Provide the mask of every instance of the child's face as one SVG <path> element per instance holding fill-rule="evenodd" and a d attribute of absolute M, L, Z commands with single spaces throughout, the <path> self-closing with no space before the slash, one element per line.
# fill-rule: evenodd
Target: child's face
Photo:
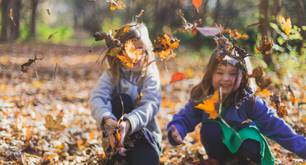
<path fill-rule="evenodd" d="M 131 70 L 132 71 L 136 72 L 141 71 L 142 67 L 143 67 L 144 59 L 145 54 L 144 53 L 145 53 L 144 46 L 143 42 L 139 39 L 134 39 L 132 40 L 135 47 L 135 49 L 141 49 L 143 51 L 143 56 Z"/>
<path fill-rule="evenodd" d="M 212 79 L 212 84 L 215 90 L 216 89 L 219 87 L 222 87 L 222 95 L 225 97 L 229 95 L 230 93 L 234 91 L 237 85 L 241 85 L 240 84 L 236 84 L 238 75 L 238 69 L 235 67 L 229 64 L 219 64 L 213 74 Z"/>

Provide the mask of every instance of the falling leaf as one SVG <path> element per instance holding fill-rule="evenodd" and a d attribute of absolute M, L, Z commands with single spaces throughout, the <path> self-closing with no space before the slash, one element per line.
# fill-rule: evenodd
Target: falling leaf
<path fill-rule="evenodd" d="M 142 49 L 136 49 L 136 48 L 132 40 L 128 40 L 125 44 L 124 46 L 124 50 L 120 52 L 122 53 L 116 56 L 120 61 L 123 65 L 125 67 L 129 69 L 131 69 L 140 61 L 144 54 Z"/>
<path fill-rule="evenodd" d="M 117 10 L 121 10 L 125 8 L 126 7 L 125 3 L 121 0 L 107 0 L 108 5 L 110 10 L 112 11 Z"/>
<path fill-rule="evenodd" d="M 261 42 L 261 45 L 260 46 L 256 46 L 256 50 L 259 52 L 261 52 L 261 54 L 270 54 L 268 53 L 272 52 L 273 42 L 272 40 L 267 38 L 268 37 L 264 37 Z"/>
<path fill-rule="evenodd" d="M 183 73 L 179 72 L 175 72 L 171 77 L 170 83 L 172 83 L 186 79 L 186 75 Z"/>
<path fill-rule="evenodd" d="M 164 35 L 159 35 L 155 41 L 154 39 L 154 53 L 158 56 L 161 61 L 169 59 L 175 56 L 174 52 L 173 51 L 179 47 L 179 42 L 181 41 L 175 38 L 169 38 L 171 37 L 166 34 L 162 34 Z"/>
<path fill-rule="evenodd" d="M 288 112 L 287 111 L 288 107 L 284 105 L 281 99 L 281 96 L 278 94 L 274 94 L 270 96 L 270 100 L 273 106 L 273 108 L 274 106 L 279 117 L 281 117 L 288 116 Z"/>
<path fill-rule="evenodd" d="M 247 34 L 243 34 L 237 31 L 239 30 L 235 29 L 232 29 L 226 28 L 228 29 L 225 29 L 224 28 L 223 33 L 228 34 L 229 34 L 230 38 L 237 40 L 241 39 L 244 40 L 248 39 L 248 35 Z"/>
<path fill-rule="evenodd" d="M 218 116 L 218 111 L 216 107 L 218 106 L 219 100 L 219 92 L 220 91 L 216 90 L 215 91 L 212 96 L 211 96 L 206 99 L 201 103 L 195 106 L 195 108 L 196 108 L 203 111 L 209 115 L 209 119 L 216 119 Z"/>
<path fill-rule="evenodd" d="M 271 78 L 270 77 L 266 77 L 262 67 L 258 67 L 254 69 L 253 68 L 252 74 L 249 75 L 249 77 L 254 77 L 255 79 L 256 84 L 262 89 L 264 89 L 268 87 L 272 82 Z"/>
<path fill-rule="evenodd" d="M 62 121 L 63 119 L 61 115 L 58 115 L 55 119 L 51 116 L 53 115 L 48 114 L 45 118 L 45 126 L 48 130 L 53 131 L 61 131 L 65 129 L 65 127 L 66 126 L 62 125 Z"/>
<path fill-rule="evenodd" d="M 182 10 L 180 9 L 178 10 L 176 11 L 178 12 L 176 12 L 179 17 L 181 18 L 182 22 L 182 27 L 183 31 L 190 31 L 195 32 L 197 27 L 202 25 L 203 24 L 203 20 L 201 19 L 194 20 L 193 23 L 188 22 L 184 16 L 184 14 Z"/>
<path fill-rule="evenodd" d="M 50 17 L 51 13 L 50 9 L 46 9 L 47 14 L 48 14 Z"/>
<path fill-rule="evenodd" d="M 16 24 L 14 20 L 13 13 L 13 9 L 11 7 L 9 10 L 9 16 L 14 25 L 16 26 Z"/>
<path fill-rule="evenodd" d="M 23 72 L 27 72 L 28 68 L 35 62 L 37 61 L 35 60 L 41 60 L 44 58 L 37 58 L 35 55 L 34 59 L 30 59 L 25 63 L 21 65 L 21 71 Z"/>
<path fill-rule="evenodd" d="M 53 36 L 58 33 L 57 31 L 52 33 L 48 36 L 48 40 L 52 39 Z"/>
<path fill-rule="evenodd" d="M 207 36 L 214 36 L 221 33 L 222 31 L 222 29 L 218 27 L 198 27 L 196 28 L 202 35 Z"/>
<path fill-rule="evenodd" d="M 192 0 L 192 3 L 195 8 L 198 13 L 199 11 L 200 6 L 201 8 L 202 1 L 203 0 Z"/>
<path fill-rule="evenodd" d="M 292 29 L 291 19 L 289 18 L 285 19 L 283 16 L 279 15 L 278 17 L 277 15 L 277 21 L 284 33 L 288 36 L 290 33 Z"/>

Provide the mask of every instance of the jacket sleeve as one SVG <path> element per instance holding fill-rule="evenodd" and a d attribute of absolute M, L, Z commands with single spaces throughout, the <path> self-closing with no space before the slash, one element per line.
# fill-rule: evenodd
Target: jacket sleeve
<path fill-rule="evenodd" d="M 174 125 L 177 129 L 182 139 L 184 139 L 187 133 L 194 131 L 195 126 L 201 122 L 202 116 L 203 115 L 207 115 L 198 110 L 194 109 L 194 105 L 190 100 L 185 106 L 185 107 L 181 109 L 178 113 L 174 115 L 172 120 L 168 125 L 167 127 L 168 131 L 168 136 L 169 142 L 173 145 L 177 145 L 177 144 L 173 139 L 171 135 L 171 126 Z"/>
<path fill-rule="evenodd" d="M 299 156 L 304 159 L 306 159 L 306 141 L 305 137 L 302 136 L 297 134 L 290 126 L 285 123 L 282 119 L 278 118 L 272 110 L 268 108 L 267 104 L 262 99 L 258 98 L 256 98 L 255 106 L 248 111 L 248 115 L 256 124 L 262 133 L 266 136 L 270 138 L 275 141 L 288 150 L 295 153 Z"/>
<path fill-rule="evenodd" d="M 93 90 L 90 97 L 90 102 L 92 113 L 93 118 L 96 120 L 100 127 L 102 120 L 106 117 L 111 117 L 115 119 L 117 118 L 112 114 L 111 95 L 113 90 L 112 79 L 110 72 L 109 74 L 109 71 L 104 71 L 106 72 L 103 72 L 96 87 Z"/>
<path fill-rule="evenodd" d="M 147 126 L 148 123 L 150 123 L 160 109 L 161 96 L 161 92 L 160 81 L 159 72 L 156 65 L 151 64 L 149 68 L 148 67 L 148 72 L 146 77 L 143 83 L 142 94 L 142 96 L 139 104 L 137 108 L 136 108 L 131 112 L 125 115 L 124 118 L 128 119 L 131 125 L 129 134 L 131 134 Z"/>

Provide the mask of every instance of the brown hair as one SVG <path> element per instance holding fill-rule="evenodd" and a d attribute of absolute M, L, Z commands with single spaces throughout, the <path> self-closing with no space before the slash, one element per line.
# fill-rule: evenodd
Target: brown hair
<path fill-rule="evenodd" d="M 210 59 L 206 68 L 206 70 L 202 79 L 199 84 L 195 85 L 191 90 L 190 99 L 193 103 L 198 104 L 204 100 L 204 99 L 213 94 L 214 90 L 213 86 L 212 85 L 212 78 L 214 73 L 216 69 L 219 64 L 229 64 L 224 61 L 222 61 L 218 60 L 218 52 L 216 49 L 210 58 Z M 251 91 L 249 87 L 247 74 L 246 69 L 241 69 L 242 71 L 242 80 L 240 85 L 237 90 L 231 93 L 226 99 L 227 100 L 223 100 L 223 107 L 227 107 L 231 105 L 239 105 L 239 104 L 246 95 L 248 93 Z"/>

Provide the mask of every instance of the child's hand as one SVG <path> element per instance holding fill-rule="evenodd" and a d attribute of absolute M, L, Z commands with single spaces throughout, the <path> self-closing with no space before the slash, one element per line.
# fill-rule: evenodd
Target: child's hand
<path fill-rule="evenodd" d="M 104 127 L 109 130 L 111 130 L 115 129 L 118 125 L 117 121 L 112 118 L 108 118 L 104 119 L 104 120 L 103 124 L 104 122 Z"/>
<path fill-rule="evenodd" d="M 182 138 L 179 133 L 177 129 L 174 125 L 171 125 L 171 135 L 174 141 L 178 144 L 182 144 L 183 142 Z"/>
<path fill-rule="evenodd" d="M 124 142 L 125 138 L 129 131 L 130 127 L 130 123 L 127 119 L 126 121 L 123 121 L 119 123 L 119 133 L 120 137 L 118 138 L 121 138 L 117 140 L 119 140 L 119 148 L 118 150 L 120 155 L 125 156 L 125 153 L 126 149 L 124 149 Z"/>
<path fill-rule="evenodd" d="M 122 147 L 126 136 L 127 135 L 130 128 L 130 123 L 127 119 L 126 121 L 123 121 L 119 123 L 119 127 L 120 131 L 119 130 L 120 134 L 120 144 Z"/>

